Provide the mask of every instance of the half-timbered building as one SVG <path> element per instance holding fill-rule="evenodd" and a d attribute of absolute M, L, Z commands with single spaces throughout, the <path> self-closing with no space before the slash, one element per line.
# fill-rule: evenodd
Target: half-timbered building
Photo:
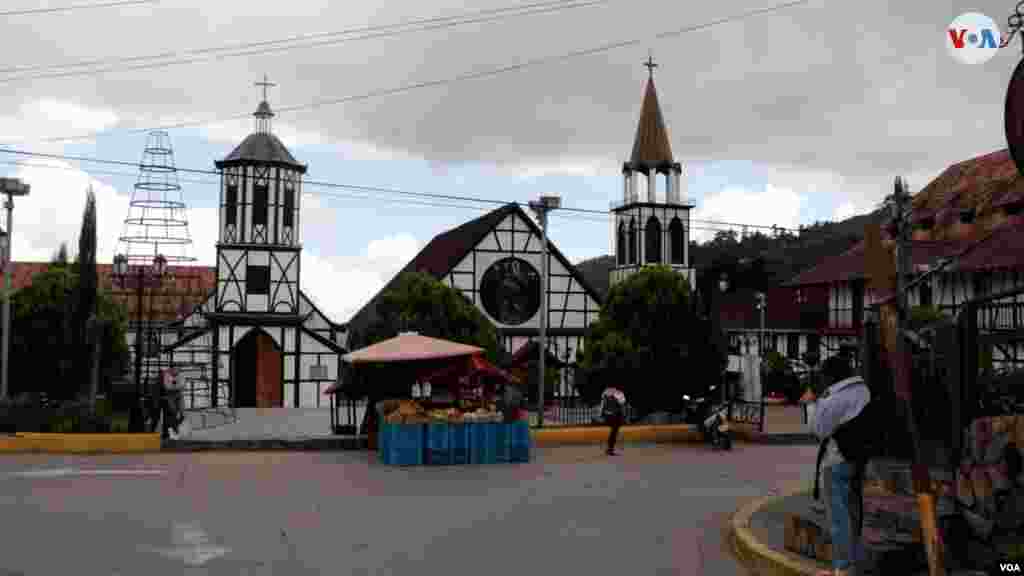
<path fill-rule="evenodd" d="M 264 99 L 255 113 L 256 129 L 216 166 L 221 175 L 221 183 L 215 288 L 204 302 L 164 333 L 164 351 L 169 364 L 210 375 L 210 405 L 242 407 L 328 407 L 327 387 L 336 382 L 345 340 L 345 327 L 332 322 L 300 288 L 301 239 L 300 230 L 302 179 L 308 168 L 296 160 L 282 142 L 271 132 L 272 110 Z"/>
<path fill-rule="evenodd" d="M 377 319 L 376 306 L 383 293 L 395 286 L 400 276 L 408 271 L 425 273 L 458 290 L 484 314 L 497 329 L 502 346 L 508 353 L 514 353 L 527 343 L 539 337 L 541 290 L 547 290 L 548 316 L 547 340 L 550 353 L 571 363 L 582 348 L 586 328 L 598 318 L 601 298 L 550 240 L 548 248 L 549 283 L 543 287 L 540 271 L 543 254 L 542 232 L 536 222 L 517 204 L 508 204 L 433 238 L 388 284 L 351 318 L 347 325 L 352 338 L 351 347 L 358 347 L 362 342 L 356 342 Z M 563 369 L 556 395 L 573 395 L 570 369 Z"/>
<path fill-rule="evenodd" d="M 916 228 L 909 246 L 911 269 L 909 283 L 949 259 L 949 264 L 907 293 L 909 307 L 933 306 L 948 316 L 955 316 L 968 301 L 1024 287 L 1024 183 L 1006 149 L 953 165 L 913 197 L 911 220 Z M 886 295 L 874 294 L 866 282 L 865 242 L 861 242 L 846 252 L 826 260 L 795 277 L 781 289 L 769 293 L 763 341 L 769 349 L 776 349 L 774 343 L 785 338 L 794 339 L 799 350 L 806 350 L 808 341 L 819 347 L 821 359 L 836 353 L 845 345 L 856 345 L 868 309 Z M 990 302 L 978 319 L 979 329 L 986 331 L 1014 331 L 1024 329 L 1024 295 L 1017 294 Z M 1024 367 L 1024 346 L 1009 342 L 993 349 L 994 365 Z M 791 307 L 793 301 L 812 314 L 817 325 L 796 325 L 797 315 L 771 315 L 772 310 Z M 744 327 L 733 326 L 730 332 L 736 345 L 761 329 L 748 321 Z M 882 241 L 891 246 L 891 238 Z"/>

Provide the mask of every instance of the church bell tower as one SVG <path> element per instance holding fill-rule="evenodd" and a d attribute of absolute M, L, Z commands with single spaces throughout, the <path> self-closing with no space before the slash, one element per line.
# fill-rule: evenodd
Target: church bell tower
<path fill-rule="evenodd" d="M 614 285 L 646 265 L 666 265 L 688 277 L 691 288 L 695 287 L 695 275 L 689 261 L 690 211 L 695 206 L 686 196 L 685 182 L 682 165 L 673 159 L 670 141 L 658 100 L 653 77 L 655 62 L 650 57 L 645 64 L 649 74 L 644 91 L 639 121 L 629 161 L 623 164 L 623 197 L 621 202 L 613 202 L 611 207 L 615 242 L 615 263 L 611 273 L 610 284 Z"/>
<path fill-rule="evenodd" d="M 274 115 L 266 97 L 267 88 L 274 85 L 265 80 L 256 84 L 263 88 L 263 98 L 254 114 L 256 130 L 247 137 L 224 159 L 215 163 L 221 175 L 221 187 L 217 252 L 217 288 L 215 309 L 218 314 L 274 316 L 297 316 L 299 312 L 300 210 L 302 178 L 308 168 L 294 158 L 285 146 L 271 131 L 271 121 Z"/>

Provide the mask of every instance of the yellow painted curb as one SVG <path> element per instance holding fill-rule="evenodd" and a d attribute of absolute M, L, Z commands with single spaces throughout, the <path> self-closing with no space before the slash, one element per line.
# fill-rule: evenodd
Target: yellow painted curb
<path fill-rule="evenodd" d="M 749 528 L 752 515 L 762 508 L 784 498 L 807 492 L 806 485 L 785 490 L 781 493 L 757 499 L 745 505 L 735 512 L 730 521 L 734 549 L 740 562 L 755 576 L 814 576 L 822 567 L 816 563 L 785 551 L 773 550 L 758 540 Z"/>
<path fill-rule="evenodd" d="M 531 436 L 536 446 L 574 445 L 583 444 L 600 444 L 606 442 L 610 431 L 608 427 L 595 426 L 542 429 L 531 429 Z M 700 434 L 693 425 L 669 425 L 655 426 L 623 426 L 619 432 L 619 440 L 631 442 L 655 442 L 659 443 L 682 442 L 698 442 L 702 440 Z"/>
<path fill-rule="evenodd" d="M 13 436 L 0 436 L 0 453 L 128 453 L 155 452 L 161 449 L 160 433 L 149 433 L 139 434 L 129 433 L 107 434 L 69 434 L 47 433 L 19 433 Z"/>

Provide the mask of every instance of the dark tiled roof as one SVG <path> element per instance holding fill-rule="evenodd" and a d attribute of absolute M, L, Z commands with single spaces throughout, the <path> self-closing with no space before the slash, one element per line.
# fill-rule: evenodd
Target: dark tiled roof
<path fill-rule="evenodd" d="M 955 265 L 956 270 L 971 271 L 1002 269 L 1024 269 L 1024 220 L 1019 216 L 1014 216 L 1006 224 L 996 229 L 991 236 L 963 257 Z"/>
<path fill-rule="evenodd" d="M 865 256 L 865 243 L 862 241 L 843 254 L 825 260 L 817 266 L 800 274 L 785 284 L 785 286 L 802 286 L 847 281 L 865 278 L 866 261 Z M 943 258 L 954 256 L 971 244 L 965 240 L 944 240 L 942 241 L 912 241 L 910 250 L 912 266 L 933 265 Z M 891 243 L 886 241 L 887 247 Z"/>
<path fill-rule="evenodd" d="M 819 329 L 827 325 L 829 293 L 827 288 L 823 287 L 806 288 L 802 292 L 805 302 L 797 302 L 797 289 L 784 286 L 767 289 L 766 296 L 765 327 L 773 329 L 806 330 Z M 760 327 L 760 312 L 755 305 L 755 292 L 751 290 L 744 290 L 724 296 L 721 305 L 721 321 L 724 329 L 756 329 Z"/>
<path fill-rule="evenodd" d="M 652 167 L 673 162 L 673 158 L 670 142 L 656 93 L 653 78 L 650 78 L 647 83 L 641 109 L 640 117 L 630 159 L 632 165 Z"/>
<path fill-rule="evenodd" d="M 191 309 L 203 303 L 216 287 L 216 268 L 201 266 L 167 266 L 169 277 L 158 290 L 147 289 L 144 296 L 143 310 L 155 321 L 167 321 L 176 319 L 183 308 Z M 135 318 L 137 301 L 136 294 L 133 290 L 125 291 L 112 283 L 112 264 L 97 264 L 99 287 L 103 290 L 112 293 L 113 297 L 126 305 L 130 319 Z M 12 288 L 18 289 L 30 286 L 32 282 L 32 277 L 47 270 L 51 264 L 43 262 L 14 262 L 12 273 Z"/>
<path fill-rule="evenodd" d="M 439 279 L 447 274 L 492 230 L 509 215 L 519 213 L 537 235 L 541 235 L 541 230 L 518 204 L 510 203 L 450 230 L 436 236 L 365 305 L 346 323 L 352 330 L 361 331 L 372 325 L 376 303 L 385 292 L 394 287 L 401 276 L 408 272 L 422 272 Z M 598 302 L 603 301 L 599 295 L 549 239 L 549 247 L 552 255 L 557 259 L 574 275 L 574 279 Z"/>
<path fill-rule="evenodd" d="M 300 168 L 304 171 L 305 167 L 296 160 L 281 141 L 274 134 L 257 132 L 249 135 L 225 158 L 217 164 L 245 161 L 287 164 Z"/>

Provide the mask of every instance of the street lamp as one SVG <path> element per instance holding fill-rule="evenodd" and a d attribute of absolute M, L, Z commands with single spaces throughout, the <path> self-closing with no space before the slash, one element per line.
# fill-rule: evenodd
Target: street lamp
<path fill-rule="evenodd" d="M 756 292 L 756 308 L 760 313 L 760 326 L 758 350 L 758 356 L 763 359 L 764 355 L 765 339 L 765 325 L 766 303 L 766 294 L 763 292 Z"/>
<path fill-rule="evenodd" d="M 540 316 L 539 337 L 540 350 L 539 357 L 539 370 L 538 427 L 543 427 L 545 401 L 545 381 L 546 339 L 548 308 L 547 299 L 548 287 L 548 251 L 547 228 L 547 212 L 561 207 L 561 198 L 556 195 L 545 195 L 537 202 L 530 202 L 529 207 L 537 216 L 541 224 L 542 234 L 542 276 L 540 300 L 540 306 L 541 312 Z"/>
<path fill-rule="evenodd" d="M 4 205 L 6 209 L 6 231 L 4 235 L 3 256 L 5 284 L 3 303 L 2 352 L 0 352 L 0 362 L 2 366 L 0 380 L 0 399 L 6 398 L 8 394 L 10 332 L 10 306 L 12 255 L 11 245 L 13 201 L 13 196 L 24 196 L 29 194 L 31 186 L 16 178 L 0 178 L 0 193 L 6 194 L 7 198 Z"/>
<path fill-rule="evenodd" d="M 727 352 L 729 343 L 728 338 L 725 334 L 722 325 L 721 317 L 722 301 L 720 296 L 716 307 L 716 327 L 726 339 Z M 723 272 L 720 276 L 718 283 L 719 293 L 724 294 L 729 290 L 729 282 L 727 274 Z M 727 382 L 724 374 L 720 374 L 720 385 L 722 389 L 722 397 L 723 403 L 727 403 L 729 400 L 727 392 Z M 720 335 L 716 334 L 716 338 Z"/>
<path fill-rule="evenodd" d="M 133 430 L 140 431 L 143 427 L 141 408 L 142 387 L 142 359 L 144 342 L 143 335 L 143 295 L 146 287 L 157 287 L 162 283 L 166 270 L 167 259 L 161 255 L 157 255 L 150 266 L 143 265 L 131 266 L 127 256 L 121 254 L 114 257 L 113 272 L 113 280 L 125 290 L 132 289 L 136 290 L 136 326 L 134 368 L 136 395 L 131 411 L 131 426 Z"/>

